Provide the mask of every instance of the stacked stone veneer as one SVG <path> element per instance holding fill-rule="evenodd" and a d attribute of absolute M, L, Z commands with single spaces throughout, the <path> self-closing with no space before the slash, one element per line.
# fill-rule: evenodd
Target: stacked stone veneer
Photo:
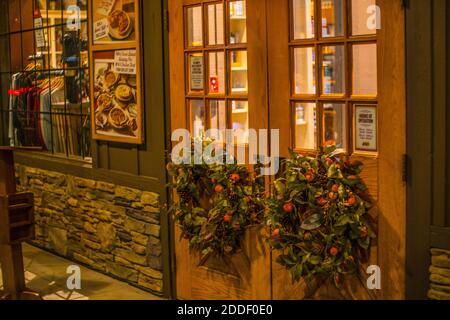
<path fill-rule="evenodd" d="M 36 214 L 36 239 L 33 244 L 120 279 L 158 294 L 162 294 L 162 277 L 160 227 L 160 207 L 158 194 L 124 187 L 111 184 L 18 165 L 17 172 L 18 191 L 33 192 L 35 196 Z"/>
<path fill-rule="evenodd" d="M 450 251 L 446 250 L 436 249 L 431 249 L 432 259 L 432 265 L 430 268 L 430 289 L 428 295 L 430 299 L 439 300 L 450 300 Z"/>

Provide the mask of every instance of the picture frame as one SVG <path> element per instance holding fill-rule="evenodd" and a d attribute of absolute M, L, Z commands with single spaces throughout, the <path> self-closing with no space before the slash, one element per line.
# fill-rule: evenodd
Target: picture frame
<path fill-rule="evenodd" d="M 92 0 L 90 10 L 92 18 L 91 23 L 92 27 L 91 32 L 91 37 L 93 45 L 110 45 L 132 43 L 139 39 L 139 1 L 135 0 Z"/>
<path fill-rule="evenodd" d="M 97 51 L 93 53 L 92 78 L 91 88 L 93 88 L 92 97 L 92 119 L 93 135 L 94 139 L 136 144 L 138 144 L 142 142 L 143 122 L 142 118 L 143 112 L 140 85 L 140 79 L 137 73 L 136 56 L 136 50 L 133 49 L 129 50 L 119 50 Z M 135 61 L 130 63 L 134 66 L 126 68 L 121 65 L 125 64 L 119 60 L 127 59 Z"/>
<path fill-rule="evenodd" d="M 355 104 L 353 107 L 354 118 L 353 116 L 354 122 L 353 126 L 354 130 L 354 149 L 355 153 L 375 154 L 378 153 L 378 108 L 376 104 Z"/>
<path fill-rule="evenodd" d="M 142 80 L 140 21 L 139 17 L 140 7 L 138 0 L 90 0 L 89 21 L 90 43 L 91 54 L 90 58 L 91 72 L 90 77 L 91 89 L 91 119 L 92 139 L 97 140 L 139 145 L 144 142 L 144 112 Z M 124 14 L 133 13 L 132 19 L 133 23 L 133 37 L 120 39 L 111 37 L 110 32 L 102 38 L 95 38 L 93 33 L 101 31 L 96 30 L 96 22 L 100 18 L 110 20 L 112 12 L 120 12 Z"/>

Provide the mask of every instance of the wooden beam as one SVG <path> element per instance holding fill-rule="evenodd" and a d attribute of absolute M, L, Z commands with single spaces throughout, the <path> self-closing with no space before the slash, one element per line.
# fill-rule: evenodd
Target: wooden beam
<path fill-rule="evenodd" d="M 427 270 L 430 264 L 429 249 L 429 232 L 431 207 L 432 173 L 432 143 L 432 28 L 432 14 L 430 1 L 416 0 L 411 0 L 406 13 L 406 25 L 407 29 L 406 38 L 407 90 L 407 107 L 408 126 L 407 130 L 408 174 L 407 194 L 408 212 L 407 226 L 406 297 L 410 299 L 422 299 L 426 298 L 428 287 L 428 275 Z"/>
<path fill-rule="evenodd" d="M 405 13 L 401 0 L 378 0 L 377 3 L 381 10 L 381 28 L 378 32 L 378 56 L 379 72 L 378 76 L 379 98 L 379 130 L 380 134 L 379 143 L 379 218 L 378 259 L 382 274 L 382 288 L 380 292 L 380 299 L 403 299 L 405 295 L 406 213 L 406 190 L 403 181 L 403 156 L 406 152 L 406 116 L 405 69 Z"/>

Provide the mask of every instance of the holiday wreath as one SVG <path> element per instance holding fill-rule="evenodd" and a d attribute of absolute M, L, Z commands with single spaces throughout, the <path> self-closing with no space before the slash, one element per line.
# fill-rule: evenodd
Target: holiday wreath
<path fill-rule="evenodd" d="M 277 262 L 288 269 L 295 282 L 303 278 L 309 283 L 313 280 L 321 282 L 331 280 L 337 287 L 342 283 L 344 275 L 355 273 L 362 262 L 366 260 L 371 241 L 374 235 L 370 226 L 368 214 L 370 203 L 367 188 L 359 176 L 363 163 L 346 161 L 340 156 L 335 147 L 326 147 L 321 150 L 316 157 L 308 157 L 291 152 L 291 158 L 284 163 L 285 168 L 279 179 L 274 182 L 273 195 L 268 201 L 268 219 L 272 229 L 270 245 L 280 253 Z"/>
<path fill-rule="evenodd" d="M 247 227 L 261 224 L 264 218 L 265 195 L 264 190 L 264 178 L 259 175 L 260 170 L 257 165 L 251 170 L 247 167 L 234 164 L 221 165 L 215 164 L 206 164 L 203 160 L 202 164 L 184 164 L 176 165 L 170 161 L 167 167 L 169 173 L 173 179 L 171 186 L 176 192 L 177 196 L 171 209 L 174 214 L 175 220 L 181 229 L 183 238 L 189 240 L 190 247 L 200 252 L 203 257 L 212 254 L 224 254 L 231 255 L 237 252 L 241 247 L 242 238 Z"/>

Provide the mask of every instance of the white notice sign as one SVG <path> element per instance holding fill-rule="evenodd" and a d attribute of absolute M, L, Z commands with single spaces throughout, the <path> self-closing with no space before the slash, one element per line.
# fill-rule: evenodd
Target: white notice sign
<path fill-rule="evenodd" d="M 136 75 L 137 71 L 136 60 L 136 50 L 117 50 L 119 51 L 115 51 L 114 66 L 115 72 L 122 74 L 129 74 Z"/>
<path fill-rule="evenodd" d="M 34 28 L 36 28 L 35 32 L 36 46 L 37 48 L 41 48 L 45 47 L 45 37 L 43 29 L 43 20 L 41 17 L 37 17 L 35 18 L 34 19 Z"/>
<path fill-rule="evenodd" d="M 98 40 L 108 36 L 109 32 L 109 26 L 107 18 L 96 21 L 94 24 L 94 40 Z"/>
<path fill-rule="evenodd" d="M 192 56 L 190 59 L 190 76 L 191 90 L 203 90 L 204 88 L 204 71 L 203 56 Z"/>
<path fill-rule="evenodd" d="M 355 105 L 355 115 L 356 119 L 355 130 L 356 150 L 363 151 L 370 151 L 375 152 L 378 150 L 377 139 L 377 106 L 373 105 Z"/>

